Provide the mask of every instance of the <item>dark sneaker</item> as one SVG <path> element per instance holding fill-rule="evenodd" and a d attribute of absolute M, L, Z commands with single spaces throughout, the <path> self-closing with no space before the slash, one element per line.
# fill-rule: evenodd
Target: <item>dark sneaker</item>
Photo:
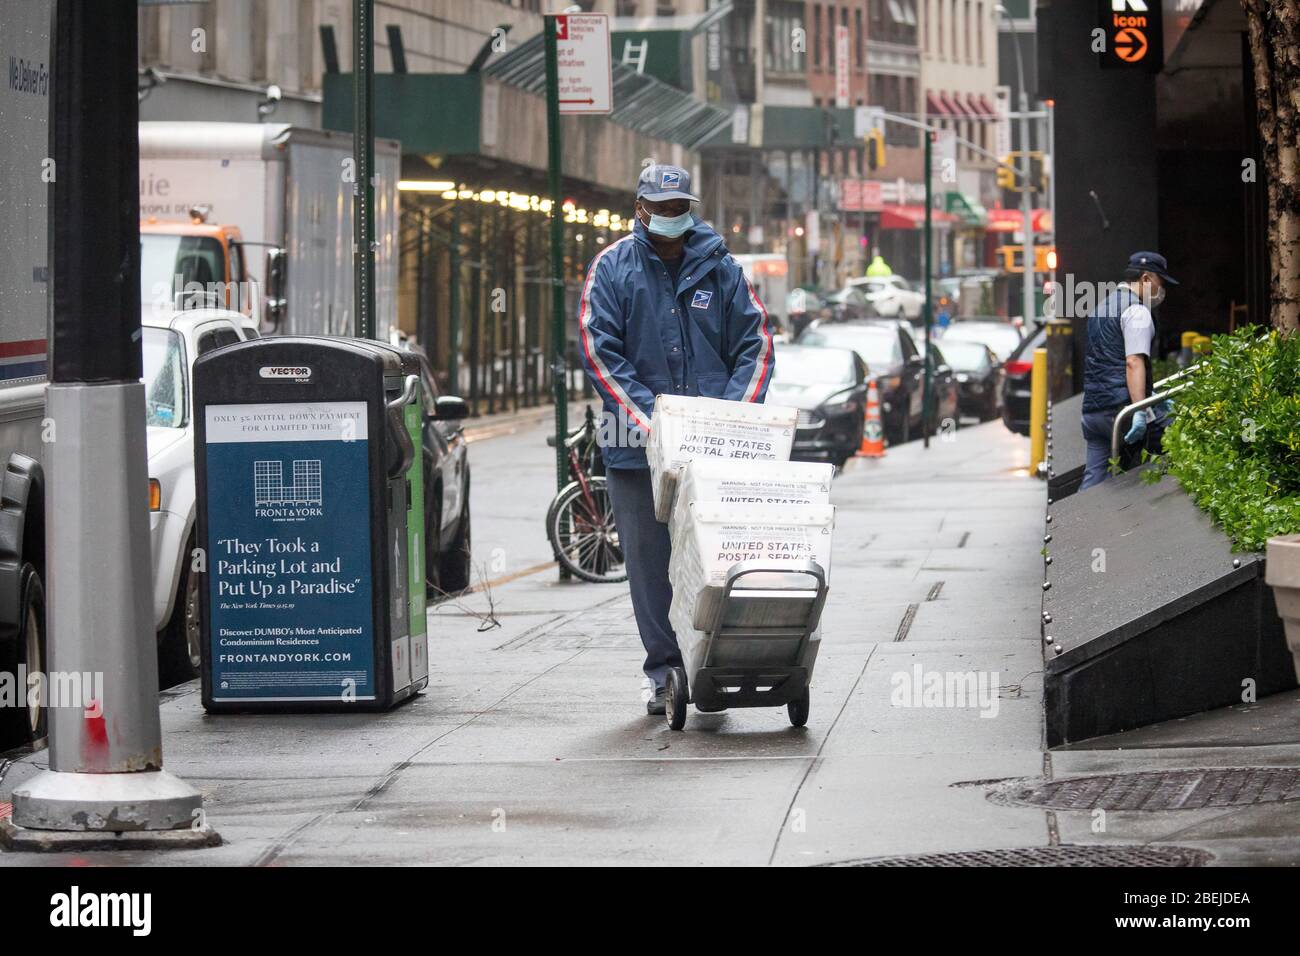
<path fill-rule="evenodd" d="M 660 687 L 655 689 L 654 695 L 646 699 L 646 711 L 648 715 L 661 716 L 665 714 L 666 710 L 665 697 L 666 699 L 666 691 L 664 687 Z"/>

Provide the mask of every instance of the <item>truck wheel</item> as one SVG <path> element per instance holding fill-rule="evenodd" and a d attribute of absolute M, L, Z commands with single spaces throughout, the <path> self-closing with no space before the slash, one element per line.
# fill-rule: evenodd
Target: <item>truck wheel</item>
<path fill-rule="evenodd" d="M 17 662 L 24 668 L 29 680 L 28 685 L 16 689 L 22 697 L 21 706 L 18 710 L 22 717 L 20 728 L 21 742 L 40 742 L 47 735 L 47 710 L 45 706 L 48 692 L 47 664 L 46 607 L 42 579 L 32 564 L 26 563 L 22 568 L 19 591 L 20 630 L 17 636 Z M 43 675 L 34 688 L 30 683 L 30 677 L 38 673 Z"/>
<path fill-rule="evenodd" d="M 182 567 L 172 613 L 159 638 L 159 688 L 164 689 L 197 678 L 201 672 L 201 640 L 200 577 L 192 572 L 191 565 L 196 541 L 192 532 L 182 559 Z"/>
<path fill-rule="evenodd" d="M 440 557 L 439 570 L 442 590 L 448 594 L 454 594 L 465 590 L 470 586 L 472 567 L 470 510 L 467 489 L 456 535 L 447 551 Z"/>

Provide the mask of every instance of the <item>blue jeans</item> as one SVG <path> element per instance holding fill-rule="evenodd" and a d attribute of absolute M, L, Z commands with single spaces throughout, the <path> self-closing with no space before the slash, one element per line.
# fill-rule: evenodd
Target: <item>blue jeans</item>
<path fill-rule="evenodd" d="M 1082 414 L 1082 431 L 1087 447 L 1084 477 L 1080 487 L 1081 491 L 1100 483 L 1109 478 L 1109 462 L 1111 451 L 1111 441 L 1113 424 L 1118 410 L 1097 412 L 1086 412 Z"/>
<path fill-rule="evenodd" d="M 1085 471 L 1080 490 L 1084 490 L 1102 482 L 1110 476 L 1110 463 L 1112 430 L 1119 408 L 1108 411 L 1082 413 L 1082 432 L 1087 446 Z M 1126 471 L 1140 463 L 1142 449 L 1147 449 L 1152 455 L 1161 453 L 1162 446 L 1162 436 L 1168 422 L 1166 417 L 1149 421 L 1146 433 L 1142 440 L 1129 444 L 1120 443 L 1120 471 Z M 1130 417 L 1126 430 L 1132 426 Z"/>
<path fill-rule="evenodd" d="M 668 617 L 672 594 L 668 573 L 671 545 L 667 525 L 656 520 L 649 469 L 606 468 L 606 476 L 621 548 L 624 553 L 634 613 L 646 655 L 643 670 L 658 690 L 664 687 L 668 670 L 682 663 L 679 647 Z"/>

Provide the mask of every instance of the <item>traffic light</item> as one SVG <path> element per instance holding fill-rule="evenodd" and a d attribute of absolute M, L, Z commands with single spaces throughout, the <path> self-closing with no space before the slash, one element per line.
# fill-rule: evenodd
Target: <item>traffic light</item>
<path fill-rule="evenodd" d="M 1030 165 L 1029 181 L 1026 185 L 1031 192 L 1045 193 L 1047 189 L 1046 182 L 1046 170 L 1043 152 L 1033 151 L 1029 153 Z"/>
<path fill-rule="evenodd" d="M 885 165 L 886 160 L 884 134 L 882 129 L 877 128 L 869 131 L 865 137 L 867 166 L 871 170 L 875 170 Z"/>
<path fill-rule="evenodd" d="M 1015 172 L 1009 167 L 1014 166 L 1016 154 L 1012 153 L 1002 157 L 1001 162 L 996 171 L 996 183 L 999 188 L 1016 191 L 1016 179 Z"/>

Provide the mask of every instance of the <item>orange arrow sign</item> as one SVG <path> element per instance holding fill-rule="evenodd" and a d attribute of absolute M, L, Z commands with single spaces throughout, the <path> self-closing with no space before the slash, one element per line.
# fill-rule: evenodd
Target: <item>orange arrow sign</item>
<path fill-rule="evenodd" d="M 1141 30 L 1133 28 L 1125 28 L 1118 31 L 1115 35 L 1113 43 L 1114 52 L 1120 59 L 1131 63 L 1141 61 L 1146 54 L 1148 47 L 1146 36 Z"/>

